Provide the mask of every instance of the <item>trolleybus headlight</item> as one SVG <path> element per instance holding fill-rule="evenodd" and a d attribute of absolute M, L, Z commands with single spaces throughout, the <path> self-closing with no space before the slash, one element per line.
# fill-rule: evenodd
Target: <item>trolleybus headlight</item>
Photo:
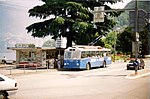
<path fill-rule="evenodd" d="M 79 66 L 79 63 L 76 63 L 77 66 Z"/>
<path fill-rule="evenodd" d="M 67 65 L 65 62 L 64 65 Z"/>

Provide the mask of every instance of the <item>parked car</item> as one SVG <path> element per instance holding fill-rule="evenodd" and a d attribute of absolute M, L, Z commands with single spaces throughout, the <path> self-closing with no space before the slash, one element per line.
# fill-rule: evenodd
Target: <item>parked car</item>
<path fill-rule="evenodd" d="M 17 61 L 13 58 L 9 58 L 7 59 L 4 55 L 4 57 L 0 59 L 0 63 L 7 64 L 12 64 L 16 62 Z"/>
<path fill-rule="evenodd" d="M 0 75 L 0 99 L 8 99 L 9 96 L 12 95 L 16 94 L 18 90 L 18 88 L 17 81 L 15 79 L 5 76 L 1 74 Z"/>
<path fill-rule="evenodd" d="M 5 64 L 13 64 L 17 61 L 13 60 L 0 60 L 0 63 Z"/>
<path fill-rule="evenodd" d="M 138 70 L 143 69 L 144 69 L 145 65 L 145 63 L 143 59 L 138 59 L 140 60 L 131 59 L 133 60 L 130 60 L 126 67 L 127 67 L 127 70 L 134 69 L 135 69 L 136 65 Z"/>

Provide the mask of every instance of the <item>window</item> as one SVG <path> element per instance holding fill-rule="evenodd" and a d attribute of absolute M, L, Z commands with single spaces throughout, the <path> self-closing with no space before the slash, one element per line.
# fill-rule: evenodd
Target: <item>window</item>
<path fill-rule="evenodd" d="M 71 57 L 71 52 L 66 52 L 65 54 L 65 58 L 68 59 L 72 58 Z"/>
<path fill-rule="evenodd" d="M 68 59 L 78 59 L 82 56 L 81 55 L 79 51 L 71 51 L 69 52 L 65 52 L 65 57 L 63 58 Z"/>
<path fill-rule="evenodd" d="M 103 57 L 103 52 L 102 51 L 98 51 L 97 54 L 98 57 Z"/>
<path fill-rule="evenodd" d="M 85 58 L 88 57 L 88 52 L 84 51 L 81 53 L 81 58 Z"/>

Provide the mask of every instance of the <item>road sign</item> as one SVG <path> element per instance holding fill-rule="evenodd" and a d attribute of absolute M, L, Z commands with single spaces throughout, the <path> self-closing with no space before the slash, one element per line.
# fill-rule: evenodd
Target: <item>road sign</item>
<path fill-rule="evenodd" d="M 139 10 L 138 11 L 138 17 L 142 17 L 140 18 L 145 17 L 146 17 L 147 13 L 145 10 L 141 9 Z"/>
<path fill-rule="evenodd" d="M 94 22 L 104 22 L 104 6 L 99 6 L 101 7 L 94 7 Z"/>
<path fill-rule="evenodd" d="M 145 18 L 138 18 L 138 20 L 137 20 L 139 24 L 138 25 L 139 27 L 144 26 L 146 26 L 148 22 L 149 21 Z M 135 25 L 135 20 L 130 20 L 130 25 L 134 27 Z"/>
<path fill-rule="evenodd" d="M 144 17 L 145 18 L 147 14 L 147 12 L 142 9 L 141 9 L 139 10 L 138 11 L 138 18 L 143 18 Z M 135 11 L 131 11 L 130 10 L 129 15 L 131 19 L 135 19 L 135 16 L 136 12 Z"/>
<path fill-rule="evenodd" d="M 146 18 L 147 12 L 146 13 L 143 9 L 139 9 L 141 10 L 138 10 L 138 14 L 137 25 L 137 30 L 135 29 L 136 23 L 136 16 L 135 18 L 136 12 L 134 11 L 130 11 L 129 14 L 130 20 L 130 24 L 129 24 L 131 28 L 132 26 L 132 31 L 134 32 L 138 32 L 143 31 L 145 26 L 147 25 L 148 21 Z"/>

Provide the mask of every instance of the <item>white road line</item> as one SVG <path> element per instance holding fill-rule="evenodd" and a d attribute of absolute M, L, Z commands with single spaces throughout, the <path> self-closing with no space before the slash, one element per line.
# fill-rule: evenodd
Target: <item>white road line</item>
<path fill-rule="evenodd" d="M 132 76 L 128 75 L 124 78 L 131 79 L 135 79 L 145 76 L 150 75 L 150 72 L 140 75 L 136 76 Z"/>

